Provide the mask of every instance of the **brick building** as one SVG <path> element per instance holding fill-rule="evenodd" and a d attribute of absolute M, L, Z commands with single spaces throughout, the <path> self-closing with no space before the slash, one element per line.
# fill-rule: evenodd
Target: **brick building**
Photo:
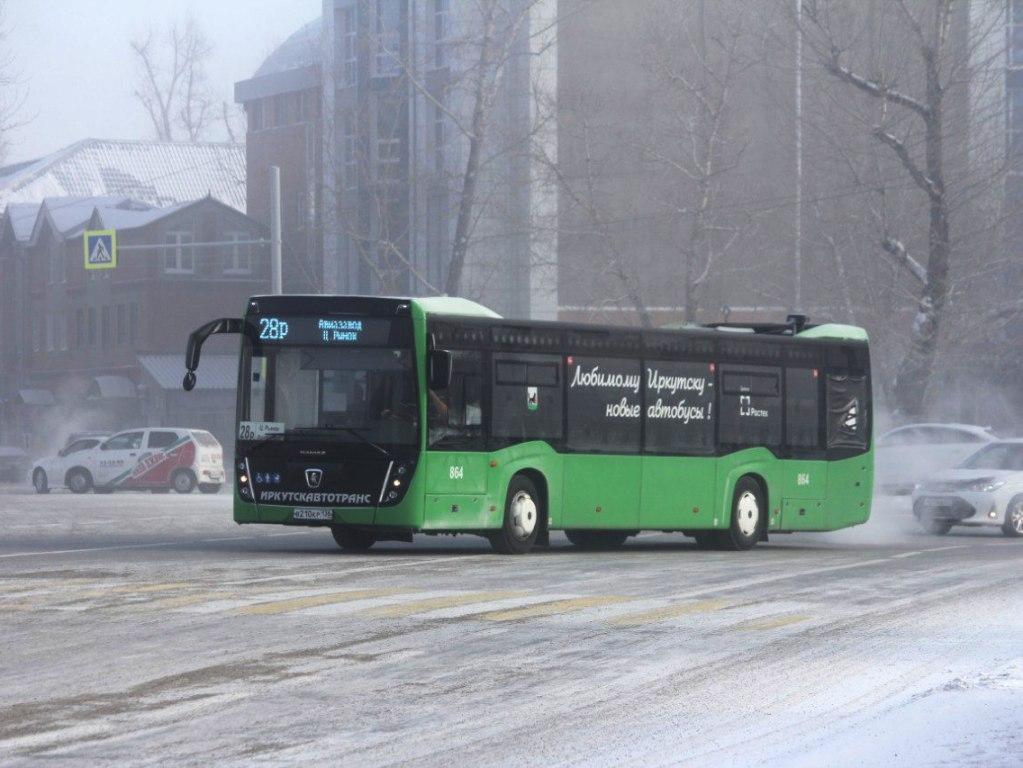
<path fill-rule="evenodd" d="M 262 226 L 235 209 L 210 197 L 157 208 L 126 196 L 92 198 L 47 198 L 37 206 L 9 205 L 0 222 L 0 271 L 17 279 L 3 280 L 6 298 L 18 301 L 17 309 L 4 315 L 10 323 L 3 368 L 5 373 L 0 442 L 42 450 L 48 440 L 61 441 L 67 432 L 88 429 L 112 430 L 138 424 L 179 424 L 208 428 L 226 442 L 232 433 L 237 341 L 217 340 L 204 358 L 204 374 L 193 398 L 178 398 L 171 370 L 183 371 L 183 352 L 188 333 L 205 319 L 240 313 L 248 296 L 268 289 L 268 234 Z M 116 229 L 119 252 L 116 270 L 85 271 L 82 235 L 86 229 Z"/>

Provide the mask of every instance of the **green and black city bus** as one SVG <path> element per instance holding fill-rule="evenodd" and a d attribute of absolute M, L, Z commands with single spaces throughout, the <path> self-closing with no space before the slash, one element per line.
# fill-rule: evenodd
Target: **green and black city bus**
<path fill-rule="evenodd" d="M 363 550 L 382 540 L 410 541 L 414 533 L 483 535 L 502 553 L 525 553 L 560 529 L 579 548 L 614 548 L 641 530 L 683 532 L 706 548 L 747 549 L 774 533 L 833 530 L 866 522 L 870 512 L 873 470 L 869 352 L 864 330 L 844 325 L 808 326 L 800 315 L 775 325 L 689 327 L 673 330 L 509 320 L 464 299 L 270 295 L 251 298 L 243 319 L 220 319 L 198 328 L 189 339 L 184 388 L 193 387 L 202 344 L 213 332 L 241 334 L 233 517 L 239 523 L 328 526 L 342 549 Z"/>

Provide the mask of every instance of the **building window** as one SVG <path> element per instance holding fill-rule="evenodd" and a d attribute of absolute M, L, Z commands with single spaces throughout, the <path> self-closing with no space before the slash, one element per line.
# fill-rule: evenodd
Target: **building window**
<path fill-rule="evenodd" d="M 255 100 L 246 104 L 246 109 L 248 117 L 248 126 L 250 132 L 256 132 L 261 130 L 265 127 L 264 122 L 264 104 L 262 100 Z"/>
<path fill-rule="evenodd" d="M 165 272 L 173 274 L 189 274 L 194 272 L 194 250 L 191 246 L 194 238 L 190 232 L 167 232 L 163 243 L 167 246 L 164 250 L 164 266 Z"/>
<path fill-rule="evenodd" d="M 434 0 L 433 23 L 434 65 L 439 68 L 447 65 L 447 43 L 449 8 L 449 0 Z"/>
<path fill-rule="evenodd" d="M 252 266 L 251 245 L 247 242 L 251 239 L 246 232 L 227 232 L 224 238 L 233 244 L 225 246 L 227 250 L 224 262 L 224 273 L 228 275 L 247 275 L 252 273 Z"/>
<path fill-rule="evenodd" d="M 357 140 L 355 130 L 355 120 L 353 112 L 346 112 L 343 119 L 344 184 L 346 188 L 351 189 L 357 186 L 358 161 L 357 156 Z"/>
<path fill-rule="evenodd" d="M 401 158 L 401 133 L 399 129 L 399 116 L 401 111 L 397 103 L 380 100 L 377 118 L 377 152 L 378 174 L 381 179 L 393 177 L 394 169 L 399 165 Z"/>
<path fill-rule="evenodd" d="M 1009 11 L 1009 20 L 1007 50 L 1008 59 L 1010 66 L 1023 66 L 1023 0 L 1011 0 Z"/>
<path fill-rule="evenodd" d="M 80 350 L 85 348 L 86 344 L 86 334 L 85 313 L 83 309 L 78 309 L 76 312 L 76 348 Z"/>
<path fill-rule="evenodd" d="M 338 46 L 337 56 L 338 64 L 338 84 L 344 86 L 352 86 L 356 84 L 357 66 L 357 30 L 355 8 L 338 9 L 336 16 L 336 31 Z"/>
<path fill-rule="evenodd" d="M 434 112 L 433 133 L 434 151 L 434 164 L 436 172 L 443 172 L 445 165 L 445 142 L 446 138 L 445 121 L 445 114 L 441 105 L 434 105 Z"/>
<path fill-rule="evenodd" d="M 401 23 L 400 0 L 377 0 L 376 7 L 376 75 L 381 76 L 397 75 L 401 70 Z"/>
<path fill-rule="evenodd" d="M 64 278 L 63 254 L 61 245 L 57 243 L 52 243 L 49 252 L 49 262 L 50 282 L 55 283 L 62 282 Z"/>
<path fill-rule="evenodd" d="M 120 347 L 124 346 L 127 338 L 127 309 L 125 304 L 118 304 L 116 307 L 116 345 Z"/>
<path fill-rule="evenodd" d="M 1007 102 L 1006 118 L 1007 134 L 1007 151 L 1010 171 L 1023 172 L 1023 75 L 1023 70 L 1007 72 L 1007 90 L 1006 94 Z"/>
<path fill-rule="evenodd" d="M 97 338 L 96 315 L 95 307 L 89 307 L 87 310 L 87 344 L 90 349 L 95 347 Z"/>
<path fill-rule="evenodd" d="M 100 327 L 101 345 L 105 350 L 111 346 L 113 335 L 112 335 L 110 306 L 106 305 L 101 307 L 100 316 Z"/>
<path fill-rule="evenodd" d="M 273 127 L 278 127 L 286 125 L 290 122 L 288 115 L 288 111 L 289 94 L 280 94 L 273 97 L 272 101 L 273 107 Z"/>
<path fill-rule="evenodd" d="M 134 347 L 138 336 L 138 327 L 139 319 L 137 302 L 131 302 L 128 308 L 128 337 L 129 345 Z"/>

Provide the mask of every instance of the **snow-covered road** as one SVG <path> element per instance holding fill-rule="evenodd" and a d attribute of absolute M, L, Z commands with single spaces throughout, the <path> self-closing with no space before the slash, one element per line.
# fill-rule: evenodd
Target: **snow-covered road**
<path fill-rule="evenodd" d="M 1023 542 L 983 532 L 934 538 L 915 531 L 902 500 L 884 500 L 868 527 L 826 535 L 780 536 L 749 553 L 702 552 L 682 536 L 644 535 L 616 553 L 577 553 L 559 538 L 549 550 L 521 558 L 493 556 L 480 540 L 417 538 L 415 545 L 386 544 L 361 557 L 341 554 L 326 531 L 233 526 L 227 497 L 7 495 L 0 499 L 0 764 L 269 765 L 319 761 L 351 766 L 588 765 L 1019 766 L 1023 754 Z"/>

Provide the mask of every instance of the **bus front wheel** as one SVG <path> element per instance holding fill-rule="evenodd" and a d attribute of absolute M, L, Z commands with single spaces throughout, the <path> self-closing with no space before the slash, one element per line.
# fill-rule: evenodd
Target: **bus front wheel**
<path fill-rule="evenodd" d="M 536 542 L 540 527 L 542 508 L 542 500 L 533 482 L 525 475 L 515 475 L 509 484 L 502 528 L 489 534 L 489 539 L 493 548 L 502 554 L 524 554 L 530 551 Z"/>
<path fill-rule="evenodd" d="M 331 526 L 331 532 L 336 542 L 343 550 L 348 551 L 361 552 L 369 550 L 376 542 L 376 537 L 372 532 L 340 526 Z"/>
<path fill-rule="evenodd" d="M 749 550 L 762 538 L 767 519 L 767 507 L 761 485 L 751 477 L 746 476 L 740 479 L 736 484 L 733 497 L 730 528 L 718 533 L 718 542 L 723 549 L 732 550 Z"/>

